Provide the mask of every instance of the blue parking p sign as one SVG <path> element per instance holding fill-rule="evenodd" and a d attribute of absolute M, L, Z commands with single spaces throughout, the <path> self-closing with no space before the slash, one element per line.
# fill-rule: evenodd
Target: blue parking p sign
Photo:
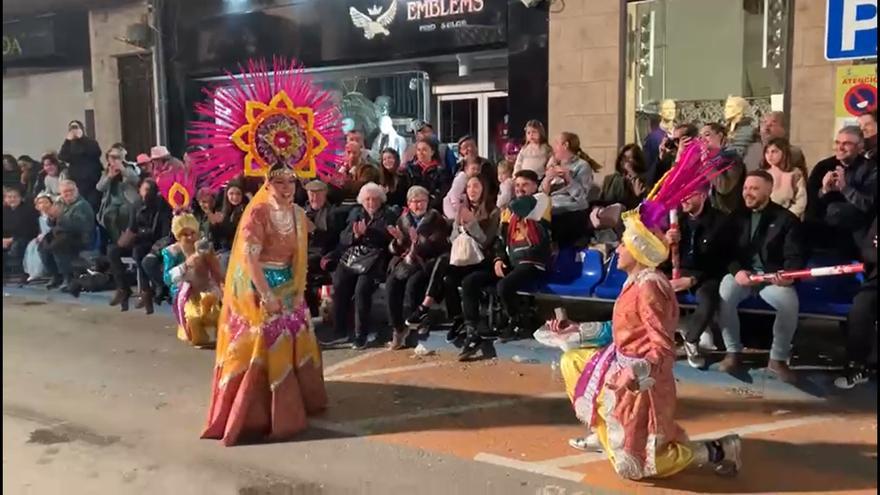
<path fill-rule="evenodd" d="M 827 0 L 825 54 L 826 59 L 833 61 L 872 58 L 877 58 L 878 12 L 878 0 Z"/>

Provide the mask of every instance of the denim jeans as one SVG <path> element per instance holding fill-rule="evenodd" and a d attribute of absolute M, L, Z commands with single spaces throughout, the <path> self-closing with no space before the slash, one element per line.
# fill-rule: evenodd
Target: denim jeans
<path fill-rule="evenodd" d="M 743 348 L 740 336 L 740 323 L 737 308 L 741 302 L 756 294 L 777 311 L 773 327 L 773 340 L 770 352 L 770 360 L 786 361 L 790 357 L 793 338 L 797 329 L 799 308 L 799 301 L 797 293 L 793 286 L 784 287 L 772 285 L 763 285 L 748 287 L 743 287 L 736 283 L 733 275 L 727 274 L 722 281 L 719 290 L 721 300 L 720 309 L 720 321 L 723 339 L 728 353 L 735 353 L 742 352 Z"/>

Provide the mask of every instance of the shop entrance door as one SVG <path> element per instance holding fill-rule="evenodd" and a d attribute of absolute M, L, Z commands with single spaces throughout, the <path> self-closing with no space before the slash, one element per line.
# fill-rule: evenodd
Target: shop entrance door
<path fill-rule="evenodd" d="M 457 143 L 460 138 L 470 135 L 476 138 L 480 154 L 494 163 L 501 158 L 503 147 L 507 140 L 508 102 L 508 94 L 504 91 L 493 91 L 491 92 L 438 95 L 437 102 L 438 130 L 440 142 L 448 143 L 457 153 Z"/>

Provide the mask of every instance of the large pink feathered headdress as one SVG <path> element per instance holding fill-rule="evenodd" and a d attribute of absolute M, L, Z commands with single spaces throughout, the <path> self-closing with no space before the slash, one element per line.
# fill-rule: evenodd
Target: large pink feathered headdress
<path fill-rule="evenodd" d="M 240 66 L 240 77 L 227 72 L 233 84 L 205 90 L 207 101 L 195 104 L 195 112 L 206 119 L 194 122 L 190 131 L 190 144 L 206 147 L 192 154 L 193 171 L 204 186 L 217 190 L 238 175 L 265 177 L 270 168 L 281 165 L 302 178 L 320 177 L 329 181 L 334 181 L 337 168 L 342 159 L 340 146 L 342 142 L 341 116 L 329 93 L 313 83 L 297 62 L 274 58 L 271 70 L 265 61 L 248 61 L 247 70 Z"/>
<path fill-rule="evenodd" d="M 691 141 L 683 151 L 679 160 L 657 183 L 641 205 L 639 209 L 642 222 L 650 229 L 660 229 L 665 225 L 669 211 L 678 208 L 681 202 L 695 192 L 708 184 L 715 178 L 730 168 L 732 164 L 720 153 L 710 155 L 698 141 Z"/>
<path fill-rule="evenodd" d="M 709 183 L 732 165 L 719 154 L 708 156 L 698 142 L 693 142 L 684 149 L 678 163 L 659 180 L 644 202 L 635 209 L 623 213 L 621 217 L 625 227 L 622 240 L 635 259 L 644 266 L 655 267 L 667 259 L 669 250 L 665 242 L 656 235 L 665 227 L 669 211 L 678 208 L 681 201 Z"/>

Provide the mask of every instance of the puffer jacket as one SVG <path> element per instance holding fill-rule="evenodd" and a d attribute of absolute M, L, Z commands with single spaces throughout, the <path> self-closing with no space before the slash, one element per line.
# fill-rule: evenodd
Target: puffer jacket
<path fill-rule="evenodd" d="M 393 264 L 409 253 L 413 254 L 412 261 L 416 264 L 425 264 L 438 257 L 449 252 L 450 247 L 449 240 L 449 225 L 440 213 L 435 210 L 428 210 L 421 218 L 417 218 L 406 208 L 397 221 L 396 225 L 403 235 L 402 241 L 393 240 L 390 246 L 390 250 L 395 257 Z M 415 228 L 417 235 L 416 239 L 410 238 L 410 228 Z"/>

